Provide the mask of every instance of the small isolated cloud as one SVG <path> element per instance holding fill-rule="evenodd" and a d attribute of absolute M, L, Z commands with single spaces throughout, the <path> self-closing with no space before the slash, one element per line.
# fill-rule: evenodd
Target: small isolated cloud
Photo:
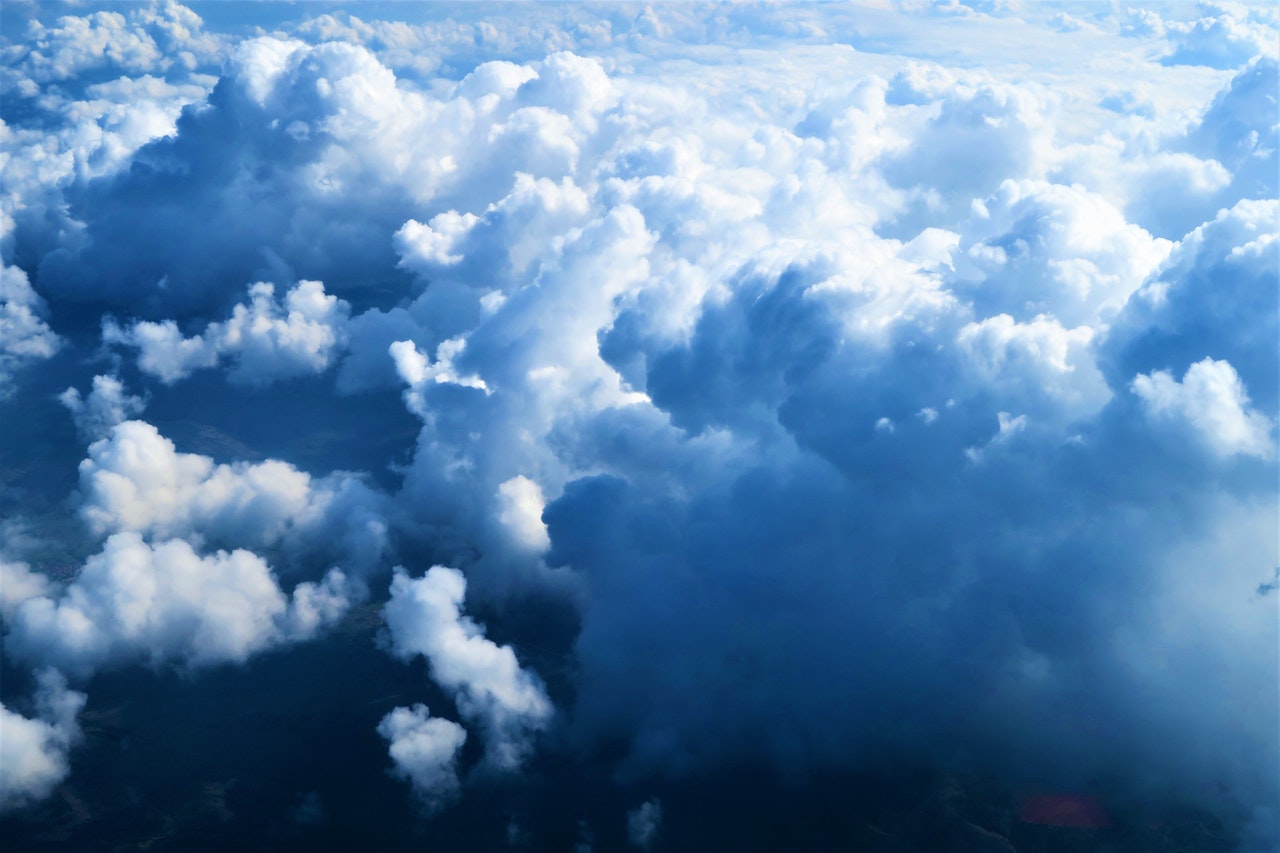
<path fill-rule="evenodd" d="M 92 441 L 105 437 L 113 427 L 142 413 L 145 408 L 145 402 L 142 398 L 128 393 L 122 381 L 114 375 L 95 375 L 92 381 L 92 389 L 87 396 L 82 396 L 78 389 L 69 388 L 59 396 L 59 400 L 70 413 L 80 436 L 84 439 Z"/>
<path fill-rule="evenodd" d="M 645 802 L 634 809 L 628 812 L 626 826 L 628 840 L 632 846 L 644 851 L 651 850 L 661 828 L 663 812 L 661 801 L 655 798 Z"/>
<path fill-rule="evenodd" d="M 136 533 L 120 533 L 108 538 L 101 552 L 89 558 L 75 580 L 58 593 L 34 595 L 18 604 L 10 620 L 5 653 L 22 660 L 86 678 L 102 666 L 142 663 L 158 666 L 172 662 L 188 668 L 246 661 L 253 654 L 280 644 L 305 640 L 340 617 L 351 604 L 350 591 L 343 573 L 332 569 L 320 584 L 304 583 L 295 590 L 292 600 L 281 589 L 265 560 L 244 550 L 200 556 L 182 539 L 148 544 Z"/>
<path fill-rule="evenodd" d="M 68 753 L 71 747 L 82 736 L 76 718 L 86 702 L 85 694 L 69 690 L 63 677 L 53 669 L 45 669 L 37 674 L 38 687 L 35 698 L 35 716 L 28 718 L 0 703 L 0 794 L 0 812 L 45 798 L 69 773 Z"/>
<path fill-rule="evenodd" d="M 1147 412 L 1156 419 L 1186 424 L 1215 455 L 1226 457 L 1242 454 L 1267 459 L 1274 455 L 1274 444 L 1270 436 L 1274 425 L 1267 416 L 1251 408 L 1247 391 L 1230 362 L 1207 358 L 1191 365 L 1180 382 L 1165 370 L 1139 375 L 1133 380 L 1131 389 L 1142 401 Z"/>
<path fill-rule="evenodd" d="M 174 321 L 155 322 L 143 321 L 126 328 L 109 321 L 103 325 L 104 342 L 134 347 L 139 351 L 138 368 L 170 385 L 198 369 L 215 367 L 224 359 L 232 362 L 227 378 L 233 383 L 261 388 L 276 381 L 324 372 L 346 345 L 350 305 L 325 291 L 322 282 L 303 280 L 287 292 L 281 302 L 274 298 L 274 285 L 260 282 L 249 287 L 250 304 L 236 304 L 228 321 L 209 324 L 202 333 L 184 338 Z"/>
<path fill-rule="evenodd" d="M 458 795 L 460 786 L 457 769 L 458 756 L 467 736 L 463 727 L 449 720 L 430 716 L 428 708 L 420 703 L 409 708 L 397 707 L 383 718 L 377 728 L 378 734 L 389 742 L 388 751 L 395 764 L 395 774 L 411 783 L 414 792 L 431 813 L 446 805 Z"/>
<path fill-rule="evenodd" d="M 518 769 L 530 750 L 533 736 L 548 724 L 554 710 L 537 676 L 521 668 L 512 647 L 497 645 L 485 637 L 482 628 L 461 612 L 466 589 L 466 578 L 455 569 L 435 565 L 422 578 L 412 579 L 398 567 L 391 583 L 390 598 L 383 610 L 392 653 L 405 661 L 419 653 L 428 660 L 432 679 L 454 695 L 460 715 L 479 724 L 485 736 L 487 760 L 499 769 Z"/>

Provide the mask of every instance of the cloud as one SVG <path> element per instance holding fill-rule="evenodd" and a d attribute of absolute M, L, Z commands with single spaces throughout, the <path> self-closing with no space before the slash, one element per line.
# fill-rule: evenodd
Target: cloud
<path fill-rule="evenodd" d="M 218 39 L 202 31 L 203 22 L 195 12 L 171 0 L 131 9 L 127 14 L 111 11 L 93 12 L 84 17 L 62 16 L 52 28 L 35 19 L 30 21 L 24 41 L 15 44 L 11 58 L 14 68 L 40 84 L 82 76 L 87 71 L 104 70 L 135 73 L 162 72 L 174 65 L 193 69 L 198 62 L 209 62 L 219 49 Z"/>
<path fill-rule="evenodd" d="M 1274 443 L 1270 437 L 1274 424 L 1264 415 L 1250 408 L 1250 401 L 1237 373 L 1228 362 L 1207 358 L 1191 365 L 1180 382 L 1164 371 L 1138 375 L 1133 381 L 1132 389 L 1141 399 L 1148 412 L 1155 418 L 1182 422 L 1189 426 L 1213 452 L 1223 457 L 1244 454 L 1267 458 L 1274 456 Z"/>
<path fill-rule="evenodd" d="M 57 593 L 25 597 L 10 618 L 5 652 L 16 659 L 84 677 L 105 666 L 144 663 L 156 667 L 173 662 L 187 668 L 245 662 L 251 655 L 283 643 L 305 640 L 342 616 L 350 605 L 351 590 L 342 572 L 332 569 L 320 584 L 300 583 L 291 600 L 279 587 L 269 566 L 260 557 L 243 550 L 200 556 L 183 540 L 168 540 L 149 545 L 137 533 L 119 533 L 108 538 L 101 552 L 89 558 L 74 581 Z"/>
<path fill-rule="evenodd" d="M 467 582 L 458 570 L 435 565 L 422 578 L 412 579 L 399 568 L 392 579 L 390 597 L 383 610 L 392 654 L 406 661 L 419 653 L 428 660 L 432 679 L 454 696 L 460 715 L 479 724 L 486 738 L 486 759 L 495 767 L 506 770 L 517 769 L 531 751 L 533 736 L 549 724 L 553 709 L 537 676 L 521 668 L 511 647 L 498 645 L 486 638 L 482 628 L 461 612 Z M 425 719 L 425 710 L 415 716 Z"/>
<path fill-rule="evenodd" d="M 95 375 L 88 395 L 83 397 L 76 388 L 68 388 L 59 396 L 59 400 L 70 412 L 80 437 L 93 441 L 105 437 L 113 427 L 140 414 L 145 409 L 145 402 L 142 398 L 129 394 L 121 380 L 113 375 Z"/>
<path fill-rule="evenodd" d="M 632 846 L 642 850 L 649 850 L 654 843 L 661 827 L 662 819 L 662 808 L 661 801 L 655 798 L 647 801 L 634 809 L 628 812 L 626 826 L 628 840 Z"/>
<path fill-rule="evenodd" d="M 157 539 L 176 537 L 225 547 L 280 548 L 295 559 L 318 552 L 343 561 L 351 571 L 367 572 L 377 565 L 387 547 L 387 523 L 384 513 L 385 498 L 353 475 L 333 474 L 317 479 L 278 459 L 259 463 L 215 464 L 210 457 L 177 452 L 173 443 L 144 421 L 126 421 L 112 428 L 108 436 L 90 445 L 88 457 L 80 464 L 81 516 L 95 533 L 138 532 Z"/>
<path fill-rule="evenodd" d="M 466 731 L 458 724 L 443 718 L 431 717 L 427 706 L 416 704 L 410 708 L 398 707 L 386 715 L 378 725 L 378 734 L 389 742 L 388 750 L 395 764 L 396 774 L 410 782 L 415 793 L 430 812 L 438 810 L 458 796 L 460 785 L 457 773 L 458 755 L 466 739 Z"/>
<path fill-rule="evenodd" d="M 1271 27 L 1245 7 L 1230 8 L 1224 5 L 1206 4 L 1206 11 L 1215 11 L 1220 14 L 1201 17 L 1192 21 L 1165 21 L 1166 36 L 1174 45 L 1174 50 L 1161 61 L 1168 65 L 1203 65 L 1222 69 L 1239 68 L 1261 53 L 1273 56 L 1278 52 L 1275 43 L 1276 29 L 1273 23 Z"/>
<path fill-rule="evenodd" d="M 53 399 L 60 391 L 81 435 L 77 517 L 102 549 L 66 578 L 33 550 L 3 567 L 6 651 L 16 664 L 56 664 L 77 675 L 128 662 L 189 668 L 236 660 L 324 631 L 363 593 L 384 597 L 382 568 L 396 560 L 434 567 L 419 579 L 394 571 L 383 608 L 388 650 L 403 660 L 421 654 L 461 723 L 399 706 L 378 726 L 397 770 L 434 810 L 458 795 L 466 724 L 483 740 L 482 769 L 529 766 L 537 743 L 573 754 L 554 768 L 573 786 L 757 765 L 797 779 L 911 764 L 1066 789 L 1097 779 L 1120 802 L 1192 802 L 1252 834 L 1276 796 L 1275 620 L 1259 590 L 1274 578 L 1277 391 L 1275 14 L 1260 8 L 1096 10 L 1078 18 L 1036 7 L 728 7 L 708 17 L 683 9 L 564 6 L 447 15 L 397 8 L 398 21 L 237 8 L 212 29 L 174 5 L 38 19 L 26 36 L 7 35 L 3 228 L 8 345 L 0 371 L 21 378 L 7 413 L 33 418 L 6 506 L 58 532 L 79 448 Z M 219 448 L 267 449 L 268 461 L 218 461 L 190 436 L 216 427 Z M 631 842 L 652 845 L 661 815 L 656 797 L 632 813 Z M 327 824 L 344 820 L 340 796 L 325 795 Z M 356 457 L 385 486 L 342 470 Z M 137 356 L 105 370 L 112 346 Z"/>
<path fill-rule="evenodd" d="M 32 570 L 28 563 L 0 557 L 0 614 L 7 621 L 22 603 L 28 599 L 46 595 L 50 587 L 49 577 Z"/>
<path fill-rule="evenodd" d="M 0 703 L 0 754 L 4 754 L 4 761 L 0 763 L 0 810 L 8 810 L 46 797 L 69 773 L 68 750 L 82 735 L 76 718 L 86 702 L 85 694 L 67 689 L 66 682 L 56 671 L 47 669 L 37 674 L 38 687 L 35 698 L 36 715 L 28 718 Z"/>
<path fill-rule="evenodd" d="M 249 286 L 250 305 L 236 304 L 229 320 L 209 324 L 204 331 L 189 338 L 182 336 L 175 322 L 139 322 L 125 329 L 108 320 L 103 327 L 104 342 L 129 346 L 139 349 L 138 368 L 168 384 L 179 381 L 197 369 L 214 367 L 224 359 L 234 361 L 227 378 L 233 383 L 259 388 L 276 381 L 324 372 L 345 346 L 350 307 L 347 302 L 325 293 L 322 282 L 301 280 L 277 303 L 272 285 L 260 282 Z"/>
<path fill-rule="evenodd" d="M 46 307 L 44 300 L 35 292 L 22 269 L 0 264 L 0 396 L 12 393 L 16 372 L 27 363 L 51 358 L 61 346 L 60 338 L 52 331 L 43 317 Z"/>

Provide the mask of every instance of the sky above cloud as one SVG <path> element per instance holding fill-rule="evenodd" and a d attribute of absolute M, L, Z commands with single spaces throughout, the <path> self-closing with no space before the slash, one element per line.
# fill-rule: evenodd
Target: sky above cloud
<path fill-rule="evenodd" d="M 214 696 L 245 696 L 245 745 L 314 708 L 331 749 L 289 758 L 289 780 L 190 745 L 190 780 L 201 804 L 145 805 L 166 817 L 165 842 L 195 850 L 196 814 L 220 814 L 218 843 L 272 833 L 283 850 L 356 831 L 360 787 L 380 791 L 381 844 L 656 850 L 805 837 L 812 848 L 871 844 L 866 826 L 884 826 L 898 849 L 939 849 L 969 831 L 1035 842 L 1011 802 L 1035 791 L 1099 797 L 1116 819 L 1097 844 L 1133 843 L 1153 826 L 1212 826 L 1206 849 L 1264 851 L 1280 841 L 1280 614 L 1277 512 L 1280 16 L 1267 4 L 913 3 L 900 5 L 163 3 L 125 5 L 5 3 L 0 68 L 0 614 L 4 630 L 0 803 L 8 827 L 48 849 L 71 849 L 91 832 L 132 844 L 130 808 L 104 799 L 109 779 L 145 792 L 162 771 L 154 752 L 121 771 L 110 731 L 166 730 L 163 693 L 213 719 Z M 845 785 L 869 803 L 836 837 L 728 808 L 772 787 L 815 810 Z M 918 767 L 938 804 L 919 826 L 886 818 L 919 792 L 869 797 L 884 767 Z M 313 763 L 350 748 L 349 774 Z"/>

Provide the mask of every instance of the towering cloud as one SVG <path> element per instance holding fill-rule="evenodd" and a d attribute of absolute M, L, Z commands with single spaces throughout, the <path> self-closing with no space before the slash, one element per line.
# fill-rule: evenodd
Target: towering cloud
<path fill-rule="evenodd" d="M 741 767 L 787 779 L 855 779 L 883 765 L 987 776 L 1009 791 L 1094 789 L 1127 828 L 1207 812 L 1223 844 L 1275 845 L 1277 795 L 1276 442 L 1280 411 L 1275 13 L 1261 6 L 1054 9 L 1005 3 L 945 3 L 917 9 L 827 5 L 371 9 L 365 18 L 304 8 L 209 7 L 209 21 L 171 1 L 133 8 L 5 14 L 0 225 L 0 417 L 20 427 L 0 454 L 0 510 L 33 531 L 0 562 L 6 664 L 44 673 L 35 697 L 5 693 L 5 805 L 37 801 L 64 779 L 81 703 L 58 677 L 107 680 L 126 664 L 180 669 L 198 694 L 204 669 L 276 649 L 282 669 L 339 675 L 360 652 L 384 666 L 340 698 L 353 775 L 392 768 L 434 816 L 432 842 L 495 846 L 496 835 L 466 835 L 477 818 L 565 846 L 574 834 L 641 849 L 698 844 L 681 780 L 700 773 L 730 803 Z M 335 784 L 291 778 L 283 802 L 313 791 L 337 828 L 347 799 Z M 296 649 L 341 622 L 343 637 Z"/>

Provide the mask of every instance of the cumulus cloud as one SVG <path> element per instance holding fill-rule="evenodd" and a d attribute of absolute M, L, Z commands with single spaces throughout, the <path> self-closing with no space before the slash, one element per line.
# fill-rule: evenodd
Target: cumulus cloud
<path fill-rule="evenodd" d="M 48 325 L 43 316 L 46 310 L 45 302 L 30 285 L 28 278 L 22 269 L 0 264 L 0 396 L 11 393 L 16 371 L 24 364 L 49 358 L 58 350 L 61 341 Z"/>
<path fill-rule="evenodd" d="M 384 513 L 385 498 L 355 476 L 339 473 L 316 479 L 279 459 L 258 463 L 215 464 L 211 457 L 177 452 L 173 443 L 144 421 L 125 421 L 89 447 L 89 455 L 80 465 L 81 515 L 95 533 L 139 532 L 156 539 L 178 537 L 219 546 L 277 547 L 297 557 L 317 552 L 341 559 L 351 569 L 365 572 L 376 566 L 387 546 L 387 523 Z"/>
<path fill-rule="evenodd" d="M 378 726 L 377 733 L 389 742 L 388 751 L 394 762 L 396 775 L 409 781 L 414 791 L 429 811 L 438 810 L 457 796 L 460 786 L 457 770 L 458 755 L 466 739 L 466 731 L 458 724 L 443 718 L 431 717 L 426 706 L 418 704 L 410 708 L 398 707 L 384 717 Z"/>
<path fill-rule="evenodd" d="M 479 724 L 486 738 L 486 760 L 503 770 L 517 769 L 530 752 L 534 735 L 549 723 L 554 710 L 537 676 L 521 667 L 511 646 L 499 646 L 485 637 L 482 628 L 461 612 L 467 581 L 458 570 L 435 565 L 421 578 L 413 579 L 398 568 L 391 583 L 390 598 L 383 610 L 392 654 L 406 660 L 420 654 L 428 660 L 432 679 L 452 694 L 462 716 Z M 425 709 L 414 717 L 425 726 Z"/>
<path fill-rule="evenodd" d="M 86 701 L 85 694 L 68 689 L 64 678 L 54 670 L 44 669 L 38 675 L 34 717 L 26 717 L 0 703 L 0 752 L 5 758 L 0 764 L 0 810 L 11 809 L 46 797 L 69 773 L 68 751 L 82 734 L 76 719 Z"/>
<path fill-rule="evenodd" d="M 108 538 L 101 552 L 89 558 L 75 580 L 55 594 L 28 596 L 18 604 L 9 621 L 6 652 L 14 658 L 84 677 L 105 666 L 142 662 L 156 667 L 172 662 L 191 669 L 223 663 L 241 663 L 253 654 L 280 644 L 307 639 L 342 616 L 350 604 L 351 591 L 342 572 L 332 569 L 320 584 L 301 583 L 291 598 L 281 590 L 268 564 L 244 549 L 201 557 L 183 540 L 168 540 L 149 545 L 137 533 L 119 533 Z"/>
<path fill-rule="evenodd" d="M 21 45 L 6 45 L 22 109 L 6 107 L 2 248 L 16 339 L 38 353 L 0 367 L 46 360 L 57 342 L 36 292 L 76 353 L 105 342 L 138 353 L 87 393 L 62 398 L 86 439 L 95 439 L 80 467 L 79 518 L 108 541 L 77 579 L 57 584 L 18 562 L 3 567 L 8 651 L 72 672 L 126 661 L 186 666 L 240 659 L 312 634 L 342 616 L 357 583 L 332 574 L 287 594 L 264 558 L 312 578 L 335 562 L 380 593 L 375 573 L 394 543 L 422 561 L 460 567 L 395 573 L 384 606 L 387 648 L 424 658 L 499 769 L 526 764 L 539 735 L 563 721 L 563 743 L 629 778 L 754 763 L 802 776 L 903 760 L 1072 786 L 1084 779 L 1111 779 L 1126 798 L 1169 798 L 1215 809 L 1232 827 L 1265 823 L 1277 790 L 1274 615 L 1257 591 L 1275 576 L 1276 309 L 1275 14 L 1234 5 L 1095 11 L 1077 17 L 1013 3 L 927 8 L 737 7 L 703 17 L 679 8 L 534 7 L 444 20 L 368 21 L 344 13 L 279 22 L 226 50 L 178 6 L 40 19 Z M 149 410 L 177 438 L 183 408 L 235 413 L 220 419 L 234 441 L 303 402 L 326 430 L 360 411 L 322 471 L 387 434 L 377 492 L 353 473 L 308 474 L 283 440 L 278 459 L 218 464 L 211 456 L 183 452 L 138 416 L 138 400 L 125 390 L 148 378 Z M 432 810 L 456 797 L 466 731 L 420 706 L 396 708 L 381 721 L 397 774 L 411 782 Z M 580 628 L 563 663 L 568 706 L 553 713 L 547 690 L 512 648 L 525 640 L 527 600 L 571 607 Z M 651 845 L 662 813 L 657 799 L 633 811 L 626 830 L 635 846 Z M 68 358 L 58 390 L 89 385 L 87 363 Z M 493 607 L 487 632 L 462 612 L 467 594 Z M 189 375 L 223 366 L 231 382 Z M 274 383 L 333 371 L 333 381 Z"/>
<path fill-rule="evenodd" d="M 128 393 L 122 381 L 114 375 L 95 375 L 92 382 L 92 389 L 87 396 L 82 396 L 78 389 L 69 388 L 59 396 L 59 400 L 69 411 L 81 437 L 92 441 L 105 437 L 113 427 L 140 414 L 145 409 L 145 401 L 139 397 Z"/>
<path fill-rule="evenodd" d="M 179 381 L 197 369 L 214 367 L 224 359 L 233 362 L 227 376 L 231 382 L 260 388 L 278 380 L 324 372 L 345 345 L 350 305 L 325 291 L 322 282 L 301 280 L 285 294 L 281 303 L 274 299 L 274 285 L 260 282 L 249 287 L 250 305 L 236 304 L 228 321 L 209 324 L 203 332 L 184 338 L 175 322 L 139 322 L 124 328 L 109 320 L 103 325 L 104 342 L 129 346 L 138 349 L 138 368 L 168 384 Z"/>
<path fill-rule="evenodd" d="M 1141 399 L 1150 414 L 1157 418 L 1181 422 L 1189 426 L 1214 453 L 1226 457 L 1241 453 L 1269 459 L 1274 453 L 1274 444 L 1271 439 L 1272 423 L 1266 416 L 1252 409 L 1245 388 L 1229 362 L 1207 358 L 1191 365 L 1180 382 L 1164 370 L 1140 375 L 1133 380 L 1132 389 Z"/>

